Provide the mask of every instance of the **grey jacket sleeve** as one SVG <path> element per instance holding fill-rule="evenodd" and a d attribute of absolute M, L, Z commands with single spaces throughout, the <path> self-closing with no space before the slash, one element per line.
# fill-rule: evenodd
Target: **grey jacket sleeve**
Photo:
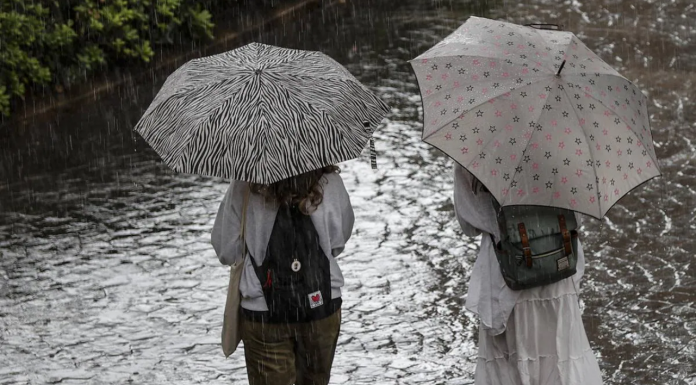
<path fill-rule="evenodd" d="M 327 221 L 332 255 L 335 257 L 342 253 L 348 240 L 351 237 L 355 219 L 353 210 L 348 193 L 342 179 L 339 174 L 326 174 L 327 182 L 324 189 L 324 203 L 329 209 L 327 212 Z"/>
<path fill-rule="evenodd" d="M 243 205 L 243 195 L 241 195 L 242 183 L 232 181 L 227 192 L 220 205 L 213 228 L 211 238 L 211 242 L 221 263 L 227 265 L 231 265 L 237 261 L 241 261 L 242 253 L 241 228 L 241 209 Z"/>

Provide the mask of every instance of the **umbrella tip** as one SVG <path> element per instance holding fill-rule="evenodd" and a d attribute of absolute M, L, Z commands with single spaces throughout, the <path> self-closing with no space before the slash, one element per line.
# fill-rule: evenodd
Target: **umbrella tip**
<path fill-rule="evenodd" d="M 365 128 L 369 128 L 371 124 L 369 124 L 371 123 L 366 121 L 364 122 L 363 123 L 363 124 Z"/>
<path fill-rule="evenodd" d="M 560 74 L 566 62 L 566 60 L 563 60 L 557 73 L 556 76 L 560 76 Z"/>
<path fill-rule="evenodd" d="M 256 74 L 254 75 L 261 75 L 263 71 L 260 69 L 256 69 L 254 73 Z"/>

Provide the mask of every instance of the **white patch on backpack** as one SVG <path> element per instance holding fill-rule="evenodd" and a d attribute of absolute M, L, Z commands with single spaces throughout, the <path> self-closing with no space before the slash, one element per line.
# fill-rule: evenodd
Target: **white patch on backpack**
<path fill-rule="evenodd" d="M 313 309 L 320 306 L 324 304 L 322 295 L 320 291 L 317 291 L 312 293 L 308 294 L 309 303 L 311 308 Z"/>
<path fill-rule="evenodd" d="M 565 270 L 569 268 L 569 262 L 568 257 L 564 257 L 557 260 L 557 270 L 560 271 Z"/>

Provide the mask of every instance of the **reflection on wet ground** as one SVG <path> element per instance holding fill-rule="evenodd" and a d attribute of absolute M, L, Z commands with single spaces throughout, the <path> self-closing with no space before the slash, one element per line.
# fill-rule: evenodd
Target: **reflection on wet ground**
<path fill-rule="evenodd" d="M 227 276 L 209 245 L 209 231 L 226 186 L 224 181 L 174 174 L 166 169 L 131 129 L 163 80 L 157 77 L 152 84 L 124 87 L 96 102 L 74 106 L 25 127 L 5 125 L 0 143 L 0 339 L 0 384 L 77 383 L 243 383 L 245 372 L 242 352 L 223 360 L 218 344 Z M 454 1 L 412 2 L 349 2 L 263 29 L 246 39 L 281 45 L 324 50 L 376 90 L 394 109 L 378 135 L 379 171 L 371 172 L 367 158 L 341 165 L 358 219 L 352 240 L 339 261 L 345 272 L 344 317 L 332 384 L 473 384 L 476 319 L 462 308 L 478 242 L 462 235 L 452 213 L 450 160 L 420 141 L 420 99 L 407 60 L 424 51 L 459 25 L 472 10 Z M 640 84 L 650 96 L 654 136 L 664 177 L 649 183 L 620 202 L 603 222 L 586 220 L 585 239 L 589 262 L 583 295 L 586 328 L 608 384 L 696 384 L 696 274 L 694 262 L 696 218 L 695 99 L 696 7 L 687 0 L 669 2 L 604 0 L 564 3 L 538 0 L 521 3 L 505 1 L 473 9 L 478 15 L 504 18 L 514 22 L 559 21 L 626 76 Z M 301 31 L 302 40 L 287 31 Z"/>

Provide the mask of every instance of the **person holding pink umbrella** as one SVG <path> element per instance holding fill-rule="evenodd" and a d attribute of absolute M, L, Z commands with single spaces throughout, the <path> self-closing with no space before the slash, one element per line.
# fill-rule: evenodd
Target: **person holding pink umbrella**
<path fill-rule="evenodd" d="M 645 94 L 585 46 L 575 35 L 546 24 L 525 26 L 471 16 L 461 27 L 411 62 L 421 90 L 424 117 L 423 140 L 446 153 L 456 161 L 454 195 L 456 217 L 467 236 L 481 236 L 481 246 L 469 284 L 466 307 L 480 317 L 478 362 L 475 375 L 477 384 L 531 385 L 602 384 L 601 373 L 582 324 L 578 293 L 585 266 L 576 212 L 600 219 L 626 193 L 660 174 L 652 138 Z"/>

